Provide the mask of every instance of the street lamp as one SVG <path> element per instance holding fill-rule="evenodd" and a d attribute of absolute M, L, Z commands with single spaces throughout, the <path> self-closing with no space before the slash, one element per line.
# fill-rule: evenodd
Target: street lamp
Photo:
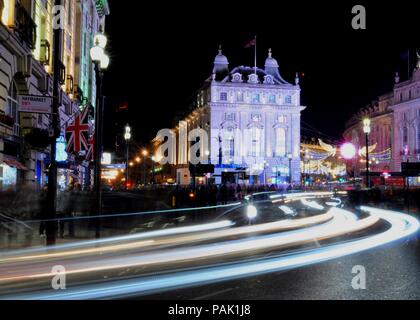
<path fill-rule="evenodd" d="M 366 182 L 367 188 L 370 188 L 370 182 L 369 163 L 369 135 L 371 132 L 371 121 L 369 118 L 365 118 L 363 121 L 363 132 L 365 133 L 366 143 Z"/>
<path fill-rule="evenodd" d="M 143 149 L 142 152 L 142 156 L 144 157 L 143 166 L 143 181 L 145 187 L 146 185 L 146 160 L 149 154 L 149 152 L 145 149 Z"/>
<path fill-rule="evenodd" d="M 155 165 L 156 157 L 154 156 L 151 157 L 152 163 L 152 185 L 154 185 L 155 181 Z"/>
<path fill-rule="evenodd" d="M 101 215 L 102 204 L 101 193 L 101 168 L 102 146 L 103 122 L 104 98 L 102 93 L 103 73 L 109 67 L 110 60 L 105 52 L 105 48 L 108 40 L 104 34 L 97 34 L 94 38 L 94 45 L 90 50 L 90 57 L 95 66 L 96 77 L 97 87 L 96 85 L 97 93 L 97 102 L 95 108 L 95 139 L 94 152 L 95 174 L 94 188 L 96 195 L 96 207 L 97 215 Z M 97 219 L 96 232 L 96 237 L 99 238 L 99 219 Z"/>
<path fill-rule="evenodd" d="M 288 155 L 289 165 L 289 183 L 291 186 L 292 182 L 292 162 L 293 156 L 290 152 Z"/>
<path fill-rule="evenodd" d="M 355 167 L 353 161 L 357 153 L 356 148 L 352 143 L 346 142 L 348 143 L 345 143 L 341 146 L 340 151 L 342 158 L 351 163 L 353 167 L 352 169 L 353 171 L 353 183 L 355 183 Z"/>
<path fill-rule="evenodd" d="M 131 137 L 131 127 L 127 124 L 125 127 L 125 131 L 124 136 L 126 147 L 126 190 L 128 190 L 129 176 L 129 144 Z"/>
<path fill-rule="evenodd" d="M 305 191 L 306 189 L 306 182 L 308 173 L 307 169 L 307 165 L 309 165 L 310 154 L 309 153 L 309 149 L 307 149 L 305 150 L 304 161 L 304 168 L 303 183 L 305 187 Z"/>

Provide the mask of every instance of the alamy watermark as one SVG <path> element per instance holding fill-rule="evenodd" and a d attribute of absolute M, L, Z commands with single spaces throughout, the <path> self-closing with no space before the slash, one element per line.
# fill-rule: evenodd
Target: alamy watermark
<path fill-rule="evenodd" d="M 364 266 L 360 265 L 357 265 L 352 268 L 352 274 L 357 274 L 353 277 L 351 285 L 354 290 L 366 290 L 366 270 Z"/>
<path fill-rule="evenodd" d="M 219 132 L 210 136 L 208 132 L 202 128 L 198 128 L 188 131 L 188 127 L 180 123 L 178 134 L 172 129 L 163 129 L 158 132 L 155 140 L 160 144 L 156 151 L 156 161 L 162 165 L 170 164 L 173 165 L 183 165 L 190 164 L 194 165 L 203 164 L 209 164 L 212 160 L 218 163 L 239 163 L 247 165 L 253 175 L 264 173 L 266 163 L 265 159 L 270 157 L 274 154 L 285 159 L 285 164 L 288 163 L 287 154 L 292 154 L 292 150 L 287 151 L 287 146 L 290 146 L 286 138 L 286 130 L 280 135 L 283 139 L 276 140 L 275 145 L 270 143 L 266 145 L 263 141 L 267 141 L 266 132 L 261 128 L 257 126 L 243 129 L 233 128 L 219 129 Z"/>
<path fill-rule="evenodd" d="M 53 277 L 51 281 L 51 287 L 55 290 L 65 290 L 66 288 L 66 270 L 64 266 L 58 265 L 52 268 L 51 272 L 53 275 Z"/>
<path fill-rule="evenodd" d="M 366 8 L 362 5 L 355 5 L 352 9 L 352 14 L 354 14 L 354 16 L 351 23 L 354 30 L 360 30 L 358 29 L 365 30 L 366 28 Z"/>

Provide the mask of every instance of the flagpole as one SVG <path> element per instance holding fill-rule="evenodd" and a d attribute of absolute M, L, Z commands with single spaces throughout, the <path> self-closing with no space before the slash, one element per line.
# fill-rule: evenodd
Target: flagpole
<path fill-rule="evenodd" d="M 410 51 L 408 48 L 408 75 L 407 79 L 410 79 Z"/>
<path fill-rule="evenodd" d="M 255 60 L 254 61 L 254 65 L 255 69 L 254 70 L 256 76 L 257 72 L 257 37 L 255 34 L 255 52 L 254 56 Z"/>

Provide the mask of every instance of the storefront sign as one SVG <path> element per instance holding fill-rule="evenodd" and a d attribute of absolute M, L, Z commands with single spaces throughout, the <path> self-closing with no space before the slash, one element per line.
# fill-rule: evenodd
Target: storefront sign
<path fill-rule="evenodd" d="M 29 95 L 19 95 L 18 98 L 19 110 L 20 112 L 35 113 L 41 113 L 46 114 L 51 113 L 52 99 L 52 97 L 37 96 Z"/>

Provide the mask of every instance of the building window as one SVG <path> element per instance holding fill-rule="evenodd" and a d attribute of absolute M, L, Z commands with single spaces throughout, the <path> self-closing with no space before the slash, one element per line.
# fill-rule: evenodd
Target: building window
<path fill-rule="evenodd" d="M 14 81 L 12 81 L 11 86 L 8 93 L 7 102 L 6 115 L 7 115 L 14 119 L 16 123 L 18 119 L 18 108 L 17 95 L 17 91 L 16 86 Z"/>
<path fill-rule="evenodd" d="M 235 121 L 235 113 L 225 113 L 225 121 Z"/>
<path fill-rule="evenodd" d="M 275 150 L 276 156 L 280 157 L 284 157 L 286 153 L 286 132 L 284 128 L 277 128 L 276 131 L 276 146 Z"/>
<path fill-rule="evenodd" d="M 278 121 L 278 123 L 283 124 L 287 122 L 287 117 L 283 115 L 279 115 L 277 119 Z"/>
<path fill-rule="evenodd" d="M 229 157 L 229 159 L 233 158 L 235 154 L 235 145 L 234 132 L 234 128 L 231 127 L 227 129 L 225 133 L 224 146 L 224 155 L 225 157 Z"/>
<path fill-rule="evenodd" d="M 244 100 L 244 96 L 243 92 L 238 92 L 237 95 L 237 101 L 239 102 L 243 102 Z"/>
<path fill-rule="evenodd" d="M 260 94 L 253 94 L 252 99 L 252 103 L 260 103 Z"/>
<path fill-rule="evenodd" d="M 418 125 L 417 128 L 417 140 L 416 144 L 417 148 L 416 147 L 417 151 L 417 154 L 420 154 L 420 125 Z"/>
<path fill-rule="evenodd" d="M 288 94 L 285 98 L 285 104 L 289 105 L 292 104 L 292 97 L 289 95 Z"/>
<path fill-rule="evenodd" d="M 261 130 L 258 128 L 253 127 L 251 131 L 251 156 L 255 157 L 260 156 L 261 146 Z"/>
<path fill-rule="evenodd" d="M 220 95 L 220 100 L 223 101 L 227 101 L 227 98 L 228 96 L 226 92 L 221 92 Z"/>
<path fill-rule="evenodd" d="M 274 104 L 276 103 L 276 96 L 274 95 L 270 95 L 269 98 L 269 103 Z"/>
<path fill-rule="evenodd" d="M 405 126 L 403 129 L 403 142 L 404 148 L 407 144 L 408 146 L 408 127 Z"/>

